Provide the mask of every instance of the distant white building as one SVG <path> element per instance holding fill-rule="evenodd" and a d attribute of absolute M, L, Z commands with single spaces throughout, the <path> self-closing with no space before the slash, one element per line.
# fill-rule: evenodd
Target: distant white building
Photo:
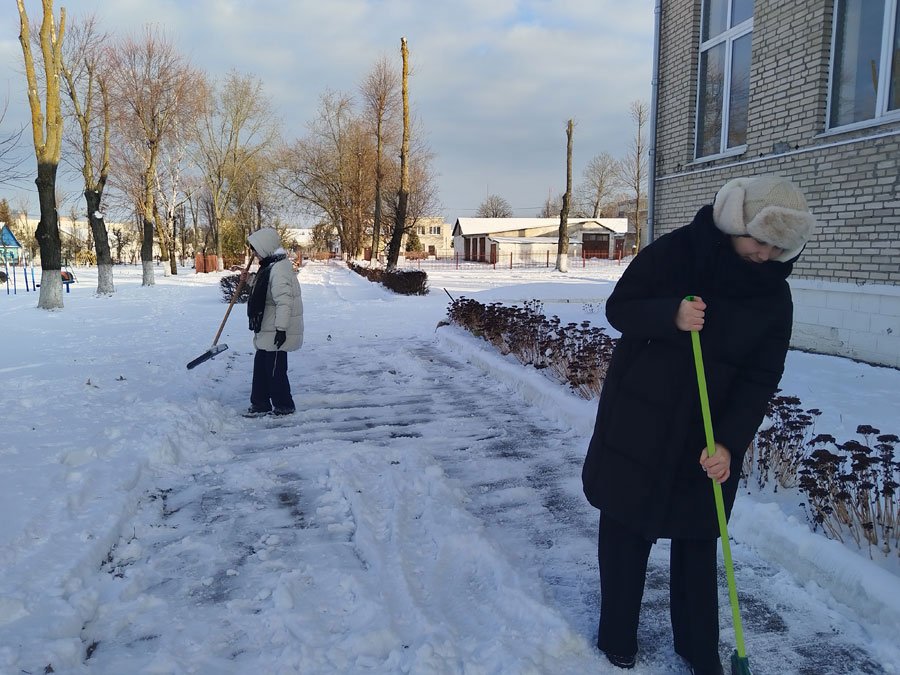
<path fill-rule="evenodd" d="M 558 244 L 559 218 L 458 218 L 452 230 L 454 249 L 467 260 L 495 263 L 507 255 L 531 256 L 545 254 L 556 254 Z M 629 255 L 634 235 L 627 218 L 574 218 L 566 221 L 570 245 L 569 254 L 576 257 L 599 258 L 617 258 Z"/>
<path fill-rule="evenodd" d="M 69 217 L 59 215 L 58 222 L 63 258 L 62 262 L 75 265 L 96 265 L 93 237 L 87 220 L 74 220 Z M 141 234 L 135 223 L 110 222 L 106 222 L 110 250 L 114 263 L 140 263 Z M 31 218 L 24 219 L 20 217 L 15 222 L 15 226 L 34 233 L 39 223 L 39 219 Z M 154 240 L 154 257 L 159 254 L 158 243 Z M 40 260 L 40 250 L 35 251 L 36 263 Z"/>
<path fill-rule="evenodd" d="M 423 217 L 418 219 L 416 226 L 416 233 L 422 246 L 423 251 L 431 255 L 437 255 L 443 252 L 447 252 L 452 246 L 451 242 L 452 238 L 452 227 L 449 223 L 445 222 L 443 217 L 438 216 L 434 217 Z"/>

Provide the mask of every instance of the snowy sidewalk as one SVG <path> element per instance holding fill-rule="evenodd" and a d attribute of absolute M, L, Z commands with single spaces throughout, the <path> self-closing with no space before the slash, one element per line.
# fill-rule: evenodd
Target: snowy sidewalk
<path fill-rule="evenodd" d="M 366 352 L 348 353 L 338 370 L 309 369 L 316 374 L 296 396 L 299 413 L 292 418 L 248 420 L 220 443 L 234 457 L 228 462 L 173 474 L 145 496 L 132 527 L 105 564 L 100 593 L 110 599 L 84 631 L 86 644 L 97 644 L 88 663 L 92 672 L 252 672 L 348 673 L 577 672 L 600 666 L 587 636 L 581 635 L 544 600 L 542 583 L 520 570 L 528 548 L 553 546 L 553 531 L 519 532 L 523 520 L 543 509 L 539 491 L 502 484 L 510 461 L 519 464 L 546 449 L 547 430 L 533 425 L 509 401 L 485 411 L 483 383 L 471 387 L 472 371 L 457 374 L 450 362 L 442 362 L 437 347 L 414 340 L 397 344 L 372 344 Z M 506 550 L 486 531 L 482 518 L 515 520 L 512 538 L 528 537 L 519 549 Z M 485 481 L 477 490 L 489 496 L 476 505 L 450 476 L 470 474 L 474 462 Z M 573 454 L 561 467 L 554 452 L 534 479 L 539 488 L 557 480 L 560 467 L 571 473 L 578 460 Z M 593 581 L 590 569 L 584 569 L 585 583 Z M 422 386 L 433 377 L 436 383 L 429 391 Z"/>

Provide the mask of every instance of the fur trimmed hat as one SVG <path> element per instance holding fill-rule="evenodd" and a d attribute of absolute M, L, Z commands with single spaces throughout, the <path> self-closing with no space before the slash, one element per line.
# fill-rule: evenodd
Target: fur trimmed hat
<path fill-rule="evenodd" d="M 782 262 L 789 261 L 798 255 L 812 235 L 816 225 L 815 217 L 810 213 L 803 193 L 787 178 L 774 175 L 762 175 L 734 179 L 728 182 L 718 191 L 713 204 L 713 219 L 719 230 L 730 235 L 748 235 L 784 250 L 775 260 Z"/>

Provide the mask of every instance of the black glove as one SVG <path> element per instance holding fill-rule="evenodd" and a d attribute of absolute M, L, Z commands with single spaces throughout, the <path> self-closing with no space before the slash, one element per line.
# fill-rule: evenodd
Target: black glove
<path fill-rule="evenodd" d="M 274 344 L 276 349 L 281 347 L 285 343 L 286 339 L 286 332 L 283 330 L 276 330 L 274 340 Z"/>

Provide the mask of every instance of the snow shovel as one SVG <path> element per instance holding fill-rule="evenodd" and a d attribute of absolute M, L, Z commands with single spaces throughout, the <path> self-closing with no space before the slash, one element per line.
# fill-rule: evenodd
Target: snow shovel
<path fill-rule="evenodd" d="M 228 349 L 228 344 L 217 345 L 218 340 L 223 330 L 232 309 L 245 283 L 249 269 L 254 257 L 251 255 L 244 269 L 239 282 L 231 298 L 224 317 L 216 333 L 211 347 L 205 352 L 187 364 L 187 369 L 192 369 L 198 365 L 212 358 L 218 354 Z"/>
<path fill-rule="evenodd" d="M 721 485 L 713 479 L 712 482 L 719 527 L 734 625 L 736 649 L 731 656 L 731 675 L 753 675 L 746 654 L 732 559 L 729 540 Z M 713 456 L 715 452 L 715 445 L 699 333 L 698 331 L 691 331 L 691 338 L 700 399 L 708 455 Z M 687 296 L 687 300 L 694 300 L 693 296 Z"/>

